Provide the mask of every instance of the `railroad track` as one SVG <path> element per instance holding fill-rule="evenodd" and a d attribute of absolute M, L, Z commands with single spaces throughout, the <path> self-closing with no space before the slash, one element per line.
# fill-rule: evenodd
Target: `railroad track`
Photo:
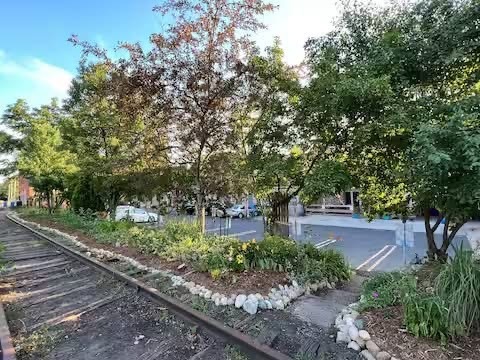
<path fill-rule="evenodd" d="M 290 358 L 242 333 L 187 306 L 183 303 L 160 292 L 147 284 L 151 279 L 151 275 L 121 264 L 108 265 L 22 224 L 8 221 L 0 213 L 0 244 L 4 246 L 3 258 L 7 261 L 5 272 L 1 278 L 0 286 L 3 301 L 10 304 L 6 309 L 10 327 L 17 350 L 17 356 L 26 359 L 113 359 L 117 360 L 196 359 L 225 359 L 232 350 L 229 346 L 236 345 L 253 359 L 286 360 Z M 45 354 L 29 358 L 28 351 L 33 349 Z"/>

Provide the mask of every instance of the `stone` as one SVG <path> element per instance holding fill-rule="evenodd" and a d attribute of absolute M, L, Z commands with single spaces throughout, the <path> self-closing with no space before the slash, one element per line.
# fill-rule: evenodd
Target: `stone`
<path fill-rule="evenodd" d="M 292 286 L 296 288 L 300 287 L 299 286 L 298 282 L 295 280 L 292 281 Z"/>
<path fill-rule="evenodd" d="M 364 340 L 359 337 L 353 340 L 356 342 L 357 342 L 357 343 L 362 349 L 365 348 L 366 344 Z"/>
<path fill-rule="evenodd" d="M 357 319 L 354 321 L 354 325 L 360 330 L 363 330 L 364 326 L 364 323 L 362 319 Z"/>
<path fill-rule="evenodd" d="M 222 296 L 218 293 L 214 293 L 211 298 L 214 302 L 216 299 L 221 297 Z"/>
<path fill-rule="evenodd" d="M 253 294 L 249 294 L 247 297 L 248 300 L 257 301 L 259 300 L 257 298 L 256 295 Z"/>
<path fill-rule="evenodd" d="M 267 308 L 267 306 L 265 300 L 259 300 L 258 304 L 258 308 L 263 309 L 261 310 L 266 310 Z"/>
<path fill-rule="evenodd" d="M 327 281 L 326 283 L 326 287 L 329 289 L 334 289 L 334 286 L 330 283 Z"/>
<path fill-rule="evenodd" d="M 285 305 L 286 305 L 290 302 L 290 298 L 287 296 L 282 296 L 282 300 Z"/>
<path fill-rule="evenodd" d="M 220 304 L 220 299 L 221 301 L 220 297 L 215 297 L 214 301 L 216 306 L 219 306 Z"/>
<path fill-rule="evenodd" d="M 259 293 L 256 293 L 255 295 L 258 301 L 263 300 L 263 296 Z"/>
<path fill-rule="evenodd" d="M 389 360 L 401 360 L 395 357 L 391 357 L 391 359 Z"/>
<path fill-rule="evenodd" d="M 351 317 L 347 316 L 344 316 L 343 318 L 346 325 L 350 326 L 354 326 L 354 321 Z"/>
<path fill-rule="evenodd" d="M 221 297 L 220 304 L 224 306 L 228 305 L 228 298 L 226 296 L 222 296 L 224 297 Z"/>
<path fill-rule="evenodd" d="M 352 319 L 356 320 L 358 318 L 359 314 L 359 312 L 351 308 L 350 307 L 351 311 L 349 315 Z"/>
<path fill-rule="evenodd" d="M 374 356 L 367 350 L 363 350 L 360 354 L 362 355 L 364 359 L 369 360 L 376 360 Z"/>
<path fill-rule="evenodd" d="M 342 315 L 341 314 L 337 315 L 337 316 L 335 320 L 335 327 L 339 327 L 340 325 L 344 325 L 345 323 L 342 318 Z"/>
<path fill-rule="evenodd" d="M 273 308 L 272 303 L 268 300 L 264 300 L 265 304 L 267 309 L 270 310 Z"/>
<path fill-rule="evenodd" d="M 319 284 L 317 283 L 313 283 L 315 284 L 311 284 L 310 287 L 311 291 L 315 292 L 316 291 L 318 290 L 319 286 Z"/>
<path fill-rule="evenodd" d="M 207 290 L 204 295 L 205 299 L 210 299 L 212 296 L 212 291 L 208 290 Z"/>
<path fill-rule="evenodd" d="M 367 340 L 369 341 L 366 341 L 366 347 L 369 352 L 373 355 L 376 356 L 380 351 L 380 349 L 376 343 L 371 340 Z"/>
<path fill-rule="evenodd" d="M 277 300 L 276 300 L 272 303 L 273 307 L 274 308 L 278 310 L 283 310 L 285 307 L 285 305 L 281 299 Z"/>
<path fill-rule="evenodd" d="M 359 332 L 355 325 L 351 325 L 348 329 L 348 334 L 351 339 L 355 339 L 359 337 Z"/>
<path fill-rule="evenodd" d="M 359 332 L 359 336 L 362 340 L 367 341 L 371 339 L 371 338 L 370 334 L 366 331 L 364 330 L 360 330 Z"/>
<path fill-rule="evenodd" d="M 231 298 L 229 298 L 227 302 L 227 305 L 234 305 L 235 301 L 235 299 Z"/>
<path fill-rule="evenodd" d="M 343 342 L 344 343 L 349 343 L 350 341 L 350 339 L 347 333 L 340 331 L 338 331 L 337 334 L 336 338 L 336 342 L 339 343 Z"/>
<path fill-rule="evenodd" d="M 243 305 L 243 309 L 248 313 L 252 315 L 257 313 L 258 304 L 258 300 L 247 299 L 244 303 Z"/>
<path fill-rule="evenodd" d="M 360 351 L 361 349 L 359 345 L 354 341 L 350 341 L 352 342 L 349 342 L 347 348 L 348 348 L 352 349 L 356 351 Z"/>
<path fill-rule="evenodd" d="M 191 293 L 195 295 L 199 294 L 199 289 L 196 287 L 190 287 L 189 289 L 190 293 Z"/>
<path fill-rule="evenodd" d="M 235 307 L 237 308 L 241 308 L 247 299 L 247 296 L 243 294 L 241 294 L 237 296 L 235 302 Z"/>
<path fill-rule="evenodd" d="M 391 355 L 387 352 L 385 351 L 381 351 L 376 355 L 376 359 L 379 360 L 389 360 L 391 359 Z"/>
<path fill-rule="evenodd" d="M 343 325 L 338 326 L 338 330 L 340 331 L 348 334 L 349 328 L 349 326 L 345 324 L 341 324 Z"/>

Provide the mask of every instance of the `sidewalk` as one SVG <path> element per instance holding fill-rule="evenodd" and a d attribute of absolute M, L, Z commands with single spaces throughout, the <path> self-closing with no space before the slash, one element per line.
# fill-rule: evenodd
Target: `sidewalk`
<path fill-rule="evenodd" d="M 398 219 L 390 220 L 375 219 L 370 222 L 363 218 L 359 219 L 352 218 L 351 216 L 339 215 L 323 215 L 315 214 L 296 218 L 290 217 L 290 223 L 294 223 L 296 219 L 297 224 L 306 225 L 327 226 L 331 226 L 347 228 L 352 228 L 378 230 L 386 230 L 395 231 L 398 227 L 402 225 L 402 221 Z M 467 237 L 473 249 L 480 248 L 480 221 L 471 221 L 464 225 L 457 235 L 463 235 Z M 420 218 L 413 220 L 413 231 L 417 233 L 425 233 L 424 219 Z M 441 223 L 435 233 L 441 233 L 444 227 Z M 434 226 L 436 219 L 430 221 L 432 226 Z"/>

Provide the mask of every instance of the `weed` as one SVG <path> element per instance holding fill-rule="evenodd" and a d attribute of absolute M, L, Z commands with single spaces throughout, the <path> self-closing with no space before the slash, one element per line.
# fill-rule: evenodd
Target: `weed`
<path fill-rule="evenodd" d="M 241 352 L 236 346 L 226 345 L 225 350 L 226 360 L 248 360 L 248 357 Z"/>
<path fill-rule="evenodd" d="M 58 333 L 50 331 L 45 328 L 43 328 L 37 331 L 36 331 L 29 335 L 22 335 L 14 339 L 14 344 L 17 358 L 21 360 L 26 360 L 37 359 L 42 357 L 46 355 L 51 349 L 54 345 L 58 337 Z"/>

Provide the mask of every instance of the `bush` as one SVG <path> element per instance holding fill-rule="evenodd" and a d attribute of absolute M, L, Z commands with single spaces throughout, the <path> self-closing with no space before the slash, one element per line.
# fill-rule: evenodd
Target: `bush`
<path fill-rule="evenodd" d="M 361 299 L 361 309 L 382 308 L 400 304 L 405 295 L 416 291 L 416 281 L 413 275 L 400 272 L 392 272 L 388 273 L 381 273 L 366 281 L 362 284 Z"/>
<path fill-rule="evenodd" d="M 410 293 L 405 296 L 404 303 L 405 323 L 408 331 L 417 336 L 428 337 L 438 339 L 444 344 L 446 344 L 448 335 L 448 327 L 447 323 L 448 319 L 448 309 L 443 299 L 438 296 L 434 296 L 423 294 Z"/>
<path fill-rule="evenodd" d="M 462 245 L 459 249 L 455 249 L 455 255 L 450 262 L 444 265 L 435 282 L 436 294 L 445 301 L 449 310 L 448 313 L 448 333 L 452 336 L 458 336 L 469 335 L 474 330 L 480 330 L 480 264 L 475 260 L 473 251 L 465 250 Z"/>
<path fill-rule="evenodd" d="M 264 240 L 259 242 L 254 241 L 242 242 L 233 238 L 201 233 L 200 226 L 194 223 L 169 221 L 162 229 L 151 229 L 128 222 L 118 222 L 106 220 L 99 220 L 92 212 L 80 210 L 76 213 L 69 211 L 59 211 L 48 218 L 75 229 L 79 229 L 89 234 L 99 242 L 104 243 L 126 245 L 136 248 L 145 253 L 157 255 L 169 261 L 180 261 L 188 263 L 199 271 L 209 272 L 214 278 L 218 278 L 231 271 L 236 272 L 257 269 L 292 273 L 297 280 L 302 283 L 310 283 L 325 279 L 336 282 L 347 280 L 350 275 L 350 269 L 342 255 L 338 252 L 331 250 L 321 251 L 310 245 L 299 245 L 294 241 L 277 236 L 266 236 Z"/>

